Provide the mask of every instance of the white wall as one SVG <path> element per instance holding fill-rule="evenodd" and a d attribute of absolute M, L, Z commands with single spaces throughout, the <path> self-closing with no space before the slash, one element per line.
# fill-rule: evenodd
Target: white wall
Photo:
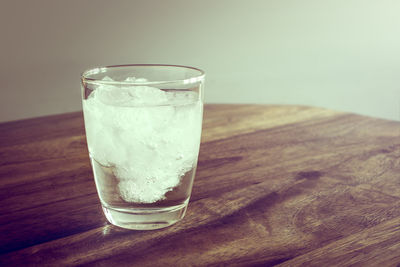
<path fill-rule="evenodd" d="M 79 77 L 82 71 L 93 66 L 129 63 L 165 63 L 191 65 L 202 68 L 207 72 L 206 93 L 206 102 L 231 103 L 282 103 L 320 106 L 396 120 L 400 119 L 400 0 L 273 0 L 269 1 L 187 0 L 132 1 L 78 0 L 65 1 L 47 0 L 28 1 L 14 0 L 0 0 L 0 121 L 4 121 L 72 111 L 81 109 Z"/>

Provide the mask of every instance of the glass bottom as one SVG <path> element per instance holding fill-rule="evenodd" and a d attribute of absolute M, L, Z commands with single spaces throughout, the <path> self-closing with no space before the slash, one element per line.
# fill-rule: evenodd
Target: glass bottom
<path fill-rule="evenodd" d="M 103 211 L 108 221 L 112 224 L 119 227 L 127 229 L 140 230 L 151 230 L 163 228 L 167 227 L 181 220 L 184 216 L 186 212 L 188 201 L 180 205 L 170 207 L 154 208 L 119 209 L 102 205 Z"/>

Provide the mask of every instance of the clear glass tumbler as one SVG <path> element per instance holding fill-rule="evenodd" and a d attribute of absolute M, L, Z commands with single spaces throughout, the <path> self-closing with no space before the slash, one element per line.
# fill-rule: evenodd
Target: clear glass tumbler
<path fill-rule="evenodd" d="M 137 64 L 101 67 L 88 70 L 82 74 L 82 100 L 88 148 L 98 194 L 105 215 L 110 223 L 125 228 L 142 230 L 162 228 L 177 222 L 184 217 L 190 197 L 196 169 L 202 128 L 204 72 L 197 68 L 173 65 L 152 65 Z"/>

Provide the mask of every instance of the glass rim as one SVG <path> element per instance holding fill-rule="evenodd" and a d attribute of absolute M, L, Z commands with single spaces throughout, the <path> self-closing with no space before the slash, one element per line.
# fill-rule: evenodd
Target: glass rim
<path fill-rule="evenodd" d="M 190 84 L 198 82 L 203 81 L 205 76 L 205 72 L 199 68 L 188 66 L 183 65 L 163 64 L 123 64 L 121 65 L 110 65 L 101 67 L 97 67 L 91 68 L 86 70 L 81 73 L 81 78 L 82 82 L 101 85 L 128 85 L 132 86 L 139 85 L 143 86 L 147 85 L 164 84 L 175 83 L 186 84 Z M 124 68 L 126 67 L 169 67 L 194 70 L 198 72 L 198 75 L 193 75 L 193 77 L 182 79 L 167 80 L 153 81 L 143 81 L 139 82 L 131 81 L 110 81 L 92 78 L 87 76 L 95 74 L 103 73 L 110 69 L 117 68 Z"/>

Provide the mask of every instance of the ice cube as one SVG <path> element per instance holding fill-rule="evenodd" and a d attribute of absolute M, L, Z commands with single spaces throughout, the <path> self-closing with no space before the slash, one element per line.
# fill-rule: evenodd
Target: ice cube
<path fill-rule="evenodd" d="M 138 78 L 134 81 L 137 83 L 144 83 L 149 81 L 145 78 Z"/>
<path fill-rule="evenodd" d="M 128 82 L 135 82 L 136 78 L 134 77 L 128 77 L 123 81 Z"/>
<path fill-rule="evenodd" d="M 106 76 L 102 78 L 102 81 L 115 81 L 113 79 L 108 76 Z"/>

